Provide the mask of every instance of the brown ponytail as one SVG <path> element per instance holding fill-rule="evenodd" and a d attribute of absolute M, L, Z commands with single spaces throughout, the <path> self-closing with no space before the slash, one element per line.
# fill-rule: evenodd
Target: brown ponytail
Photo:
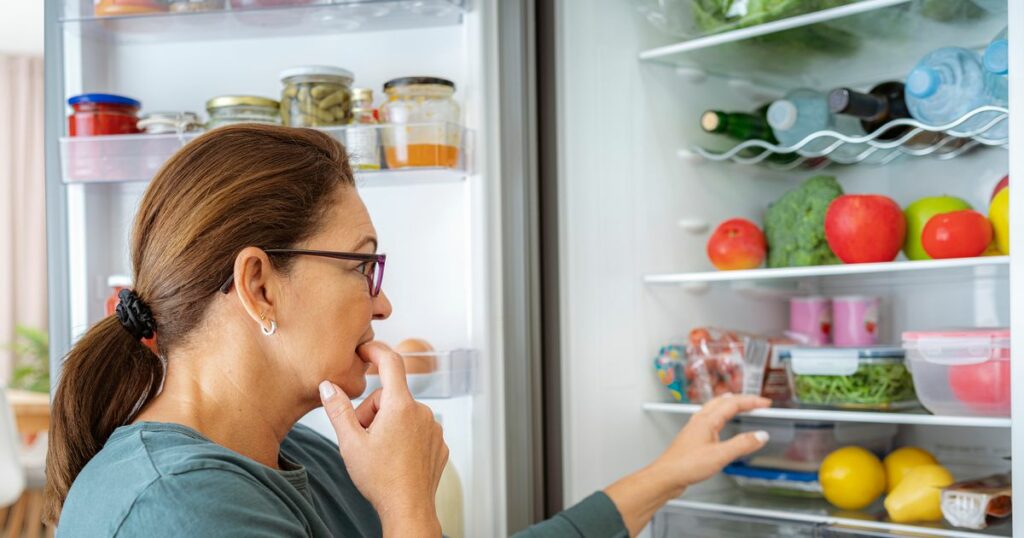
<path fill-rule="evenodd" d="M 152 311 L 156 326 L 159 356 L 130 334 L 113 315 L 98 322 L 76 343 L 65 358 L 53 404 L 46 469 L 45 521 L 55 524 L 73 481 L 117 427 L 126 424 L 160 389 L 164 373 L 162 359 L 199 324 L 219 285 L 231 274 L 236 254 L 249 245 L 263 248 L 292 246 L 316 233 L 339 187 L 355 185 L 344 148 L 327 134 L 314 130 L 248 124 L 218 128 L 197 138 L 171 157 L 150 183 L 138 209 L 131 239 L 134 291 Z M 276 269 L 287 271 L 290 259 L 274 260 Z"/>

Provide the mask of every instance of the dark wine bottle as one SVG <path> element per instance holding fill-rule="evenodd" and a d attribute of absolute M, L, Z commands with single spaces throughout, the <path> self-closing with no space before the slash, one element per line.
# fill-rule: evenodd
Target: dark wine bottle
<path fill-rule="evenodd" d="M 735 112 L 725 112 L 713 110 L 708 110 L 702 114 L 700 122 L 702 128 L 708 133 L 721 134 L 740 141 L 753 140 L 761 140 L 776 143 L 774 135 L 763 114 Z"/>
<path fill-rule="evenodd" d="M 854 116 L 860 118 L 863 129 L 868 133 L 872 133 L 893 120 L 911 117 L 904 100 L 904 83 L 891 81 L 879 84 L 866 93 L 857 92 L 848 88 L 838 88 L 831 91 L 828 97 L 831 113 Z M 899 126 L 887 129 L 877 136 L 882 140 L 890 140 L 898 138 L 911 129 L 907 126 Z"/>

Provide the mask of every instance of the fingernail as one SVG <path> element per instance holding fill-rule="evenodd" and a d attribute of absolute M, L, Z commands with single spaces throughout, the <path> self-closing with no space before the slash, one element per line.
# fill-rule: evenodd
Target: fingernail
<path fill-rule="evenodd" d="M 769 433 L 766 431 L 757 431 L 752 435 L 761 443 L 766 443 L 769 439 Z"/>
<path fill-rule="evenodd" d="M 333 384 L 329 381 L 325 380 L 320 383 L 319 388 L 321 399 L 325 402 L 329 401 L 335 396 L 336 392 Z"/>

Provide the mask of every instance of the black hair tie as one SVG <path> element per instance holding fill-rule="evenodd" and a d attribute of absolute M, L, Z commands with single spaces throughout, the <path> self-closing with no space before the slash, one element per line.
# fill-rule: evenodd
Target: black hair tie
<path fill-rule="evenodd" d="M 133 290 L 123 289 L 118 294 L 119 300 L 115 313 L 122 326 L 137 340 L 153 337 L 156 329 L 156 324 L 151 310 L 139 297 Z"/>

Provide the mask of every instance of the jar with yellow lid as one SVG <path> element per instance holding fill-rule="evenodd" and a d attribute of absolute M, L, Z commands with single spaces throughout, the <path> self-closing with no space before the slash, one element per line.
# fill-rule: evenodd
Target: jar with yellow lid
<path fill-rule="evenodd" d="M 280 124 L 279 102 L 268 98 L 256 96 L 227 95 L 213 98 L 206 102 L 206 107 L 209 117 L 207 124 L 207 130 L 226 125 L 243 123 Z"/>
<path fill-rule="evenodd" d="M 345 131 L 345 144 L 351 167 L 358 171 L 377 170 L 381 169 L 380 134 L 373 106 L 373 94 L 371 89 L 365 88 L 356 88 L 352 90 L 353 118 L 352 124 Z"/>
<path fill-rule="evenodd" d="M 460 117 L 460 106 L 454 101 L 455 84 L 449 80 L 433 77 L 405 77 L 389 81 L 383 85 L 387 100 L 380 110 L 381 120 L 388 125 L 383 132 L 383 144 L 388 168 L 425 167 L 457 167 L 459 160 L 459 150 L 461 138 Z"/>
<path fill-rule="evenodd" d="M 341 68 L 329 66 L 303 66 L 288 69 L 281 72 L 283 87 L 281 101 L 281 115 L 284 125 L 296 127 L 318 127 L 344 125 L 352 121 L 351 88 L 354 77 L 350 71 Z"/>

